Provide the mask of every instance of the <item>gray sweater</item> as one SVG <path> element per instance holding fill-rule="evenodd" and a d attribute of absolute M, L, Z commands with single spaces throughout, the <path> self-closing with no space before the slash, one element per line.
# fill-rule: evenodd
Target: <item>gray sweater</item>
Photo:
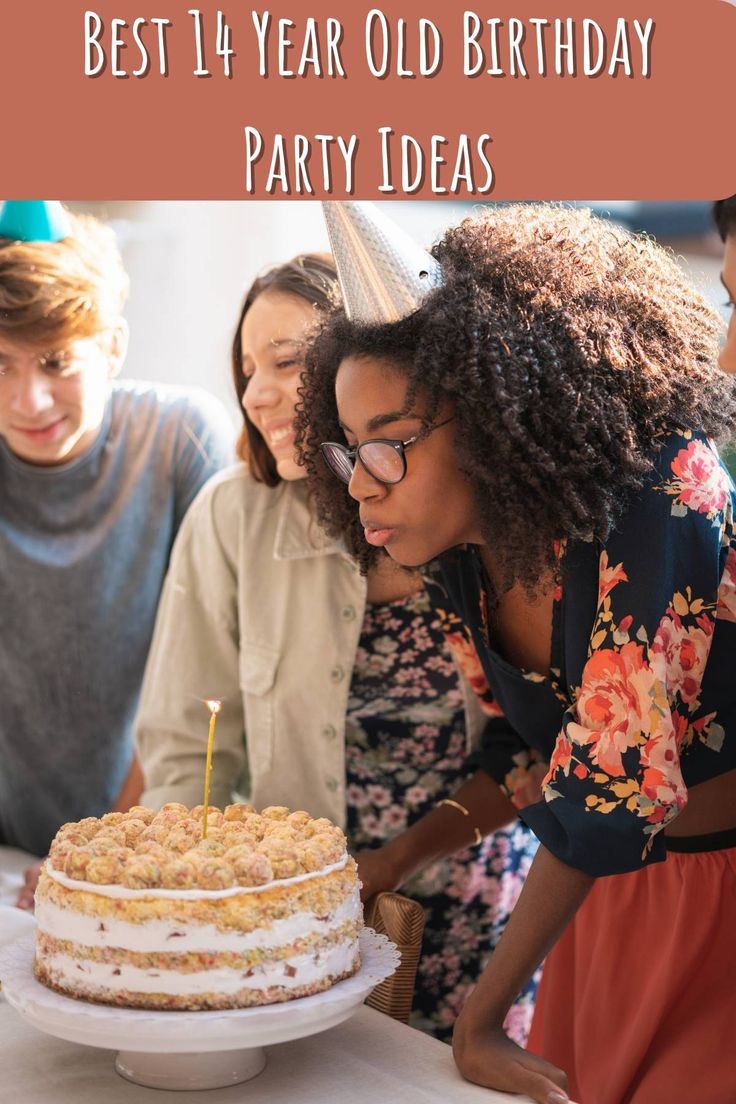
<path fill-rule="evenodd" d="M 205 392 L 120 382 L 112 387 L 101 432 L 89 451 L 69 463 L 53 467 L 34 466 L 17 459 L 0 437 L 0 841 L 42 856 L 61 823 L 105 812 L 115 800 L 131 765 L 133 721 L 159 596 L 174 538 L 188 506 L 205 481 L 232 457 L 232 428 L 224 408 Z"/>

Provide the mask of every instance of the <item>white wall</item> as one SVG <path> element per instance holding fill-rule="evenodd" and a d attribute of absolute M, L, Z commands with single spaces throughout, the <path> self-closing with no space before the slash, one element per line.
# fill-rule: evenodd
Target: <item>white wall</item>
<path fill-rule="evenodd" d="M 238 420 L 229 375 L 229 349 L 245 290 L 261 269 L 303 252 L 329 248 L 319 202 L 224 202 L 147 202 L 69 203 L 74 210 L 87 211 L 109 220 L 118 234 L 124 261 L 131 279 L 131 293 L 126 312 L 132 335 L 124 376 L 207 387 L 227 403 Z M 421 240 L 432 241 L 436 223 L 451 220 L 454 212 L 445 204 L 389 204 L 392 216 Z"/>
<path fill-rule="evenodd" d="M 260 270 L 302 252 L 329 248 L 319 202 L 238 201 L 230 202 L 146 202 L 69 203 L 69 207 L 108 219 L 118 233 L 125 264 L 131 279 L 131 293 L 126 313 L 132 331 L 125 376 L 206 387 L 228 403 L 237 419 L 229 373 L 229 350 L 244 292 Z M 447 224 L 461 218 L 461 208 L 450 203 L 386 203 L 389 214 L 423 243 L 429 244 Z"/>
<path fill-rule="evenodd" d="M 241 201 L 227 202 L 144 202 L 74 203 L 69 206 L 108 218 L 117 230 L 126 267 L 131 277 L 131 295 L 126 313 L 131 327 L 131 345 L 125 375 L 136 378 L 204 386 L 226 402 L 239 422 L 229 375 L 229 350 L 244 292 L 257 273 L 266 266 L 284 261 L 301 252 L 327 249 L 328 243 L 318 202 Z M 387 213 L 425 246 L 437 238 L 445 226 L 455 223 L 468 213 L 470 205 L 438 202 L 388 202 L 383 205 Z M 719 259 L 696 256 L 681 259 L 714 305 L 720 306 L 725 297 L 718 281 Z"/>
<path fill-rule="evenodd" d="M 244 292 L 261 269 L 303 251 L 328 248 L 318 204 L 181 202 L 151 203 L 128 205 L 125 219 L 112 218 L 120 238 L 125 264 L 131 278 L 131 295 L 126 313 L 131 327 L 131 344 L 125 374 L 133 377 L 205 386 L 234 407 L 229 371 L 229 351 Z"/>

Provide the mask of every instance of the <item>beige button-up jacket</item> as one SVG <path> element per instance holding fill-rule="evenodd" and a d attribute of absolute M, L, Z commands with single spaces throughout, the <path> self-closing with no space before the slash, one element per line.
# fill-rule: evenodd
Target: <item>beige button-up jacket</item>
<path fill-rule="evenodd" d="M 247 796 L 258 808 L 277 803 L 345 824 L 345 720 L 350 682 L 365 609 L 367 583 L 340 545 L 328 538 L 310 515 L 304 482 L 284 482 L 273 490 L 255 482 L 242 464 L 213 478 L 198 495 L 179 530 L 161 600 L 136 723 L 137 748 L 145 776 L 144 804 L 154 807 L 175 800 L 191 806 L 202 802 L 208 721 L 207 698 L 223 700 L 217 723 L 211 782 L 211 804 L 229 804 L 234 792 Z M 472 690 L 464 682 L 469 752 L 476 746 L 484 721 Z"/>

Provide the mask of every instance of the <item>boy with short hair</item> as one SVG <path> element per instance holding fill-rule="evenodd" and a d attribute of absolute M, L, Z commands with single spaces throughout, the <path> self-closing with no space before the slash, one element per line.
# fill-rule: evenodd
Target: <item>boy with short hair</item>
<path fill-rule="evenodd" d="M 12 203 L 0 213 L 0 713 L 0 842 L 43 856 L 60 824 L 135 803 L 140 790 L 131 730 L 160 591 L 177 527 L 202 484 L 232 458 L 232 427 L 224 408 L 206 392 L 128 382 L 112 383 L 126 358 L 127 328 L 121 314 L 129 285 L 112 232 L 94 218 L 70 216 L 58 205 Z M 51 229 L 24 231 L 24 226 L 38 221 L 42 207 Z"/>

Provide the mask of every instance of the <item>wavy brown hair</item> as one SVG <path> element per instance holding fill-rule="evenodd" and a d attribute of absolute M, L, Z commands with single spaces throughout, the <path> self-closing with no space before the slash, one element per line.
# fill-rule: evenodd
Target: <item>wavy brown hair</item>
<path fill-rule="evenodd" d="M 67 213 L 72 233 L 59 242 L 24 242 L 0 237 L 0 333 L 11 340 L 39 345 L 64 344 L 76 339 L 95 337 L 119 324 L 129 285 L 113 231 L 94 217 Z"/>
<path fill-rule="evenodd" d="M 457 465 L 472 479 L 481 532 L 496 556 L 507 586 L 518 580 L 530 591 L 554 568 L 554 541 L 561 538 L 605 539 L 628 499 L 651 470 L 659 435 L 670 426 L 690 427 L 720 438 L 730 433 L 736 417 L 735 384 L 716 368 L 720 320 L 685 277 L 673 257 L 647 237 L 635 236 L 585 210 L 546 205 L 512 205 L 485 211 L 448 231 L 433 251 L 442 266 L 444 282 L 410 318 L 394 324 L 361 327 L 340 313 L 325 327 L 308 354 L 299 407 L 297 446 L 308 472 L 318 517 L 330 533 L 343 535 L 365 571 L 377 552 L 365 543 L 354 500 L 325 466 L 318 451 L 321 440 L 343 440 L 337 417 L 334 380 L 343 358 L 371 356 L 393 364 L 407 379 L 406 413 L 422 396 L 425 432 L 447 400 L 454 405 Z"/>
<path fill-rule="evenodd" d="M 251 473 L 257 481 L 273 487 L 281 482 L 273 456 L 259 431 L 253 426 L 243 407 L 243 399 L 248 382 L 243 373 L 241 330 L 244 318 L 258 296 L 269 291 L 295 296 L 304 300 L 322 315 L 339 304 L 339 287 L 335 265 L 329 254 L 314 253 L 300 255 L 288 262 L 268 269 L 254 280 L 246 294 L 233 338 L 231 360 L 233 381 L 244 424 L 237 442 L 237 455 L 247 462 Z"/>

